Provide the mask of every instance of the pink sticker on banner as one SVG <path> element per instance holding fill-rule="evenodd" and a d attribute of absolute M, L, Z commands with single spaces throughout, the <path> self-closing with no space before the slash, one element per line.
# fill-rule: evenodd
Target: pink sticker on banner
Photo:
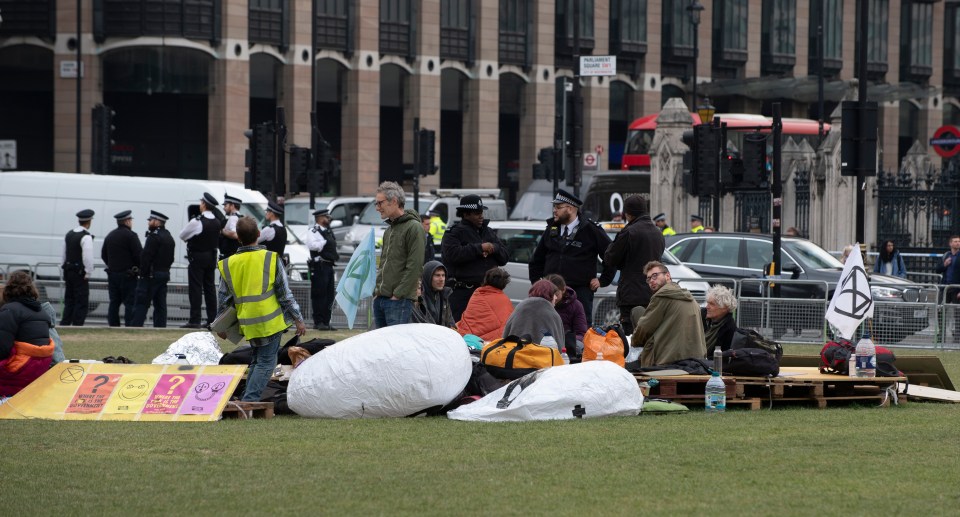
<path fill-rule="evenodd" d="M 200 375 L 187 395 L 180 408 L 180 414 L 212 414 L 216 409 L 226 394 L 226 391 L 229 386 L 234 376 L 224 375 Z"/>
<path fill-rule="evenodd" d="M 146 403 L 142 412 L 145 414 L 173 414 L 177 413 L 190 389 L 193 384 L 194 374 L 166 374 L 161 376 L 157 384 Z"/>

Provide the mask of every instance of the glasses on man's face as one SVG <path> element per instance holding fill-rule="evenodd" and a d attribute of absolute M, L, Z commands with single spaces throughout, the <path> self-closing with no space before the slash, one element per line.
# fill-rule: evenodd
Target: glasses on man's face
<path fill-rule="evenodd" d="M 646 277 L 646 279 L 648 282 L 652 280 L 654 280 L 660 276 L 665 274 L 667 273 L 660 271 L 662 272 L 657 272 L 653 273 Z"/>
<path fill-rule="evenodd" d="M 383 199 L 385 200 L 379 200 L 375 201 L 375 206 L 376 208 L 380 208 L 384 205 L 383 204 L 388 202 L 390 200 L 386 199 Z"/>

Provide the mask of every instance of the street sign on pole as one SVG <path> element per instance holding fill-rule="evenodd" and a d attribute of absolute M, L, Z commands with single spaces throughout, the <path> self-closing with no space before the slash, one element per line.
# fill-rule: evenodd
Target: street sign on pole
<path fill-rule="evenodd" d="M 940 156 L 944 158 L 950 158 L 960 153 L 960 130 L 956 126 L 946 125 L 937 129 L 932 138 L 930 139 L 929 144 L 933 146 L 935 152 Z"/>
<path fill-rule="evenodd" d="M 598 155 L 595 153 L 584 153 L 583 158 L 583 170 L 598 170 Z"/>
<path fill-rule="evenodd" d="M 616 75 L 616 56 L 580 56 L 580 76 L 612 76 Z"/>

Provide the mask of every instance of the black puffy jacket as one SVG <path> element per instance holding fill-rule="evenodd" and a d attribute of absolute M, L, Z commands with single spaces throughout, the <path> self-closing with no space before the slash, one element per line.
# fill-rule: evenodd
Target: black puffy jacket
<path fill-rule="evenodd" d="M 40 346 L 49 344 L 50 340 L 49 330 L 51 326 L 51 321 L 47 313 L 43 311 L 38 300 L 30 298 L 16 298 L 5 303 L 0 309 L 0 358 L 5 358 L 9 356 L 15 341 L 25 342 Z"/>

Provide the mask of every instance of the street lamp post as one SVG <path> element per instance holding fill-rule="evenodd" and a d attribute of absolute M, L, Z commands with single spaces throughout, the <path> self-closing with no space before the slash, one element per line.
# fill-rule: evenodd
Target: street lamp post
<path fill-rule="evenodd" d="M 701 14 L 706 8 L 696 0 L 691 0 L 691 3 L 686 8 L 689 14 L 691 23 L 693 27 L 693 39 L 694 55 L 692 81 L 692 97 L 690 107 L 696 110 L 697 104 L 697 72 L 699 53 L 699 34 L 698 27 L 700 23 Z M 705 123 L 709 122 L 701 120 Z"/>

